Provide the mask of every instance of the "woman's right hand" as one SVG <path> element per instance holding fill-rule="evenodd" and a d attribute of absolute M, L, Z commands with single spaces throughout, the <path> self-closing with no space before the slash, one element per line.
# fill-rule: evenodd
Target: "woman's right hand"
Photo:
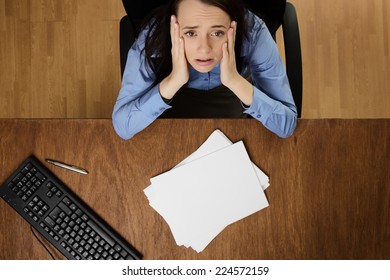
<path fill-rule="evenodd" d="M 189 76 L 188 63 L 185 54 L 184 43 L 184 39 L 180 35 L 180 31 L 179 24 L 177 20 L 176 16 L 172 15 L 170 23 L 170 32 L 172 47 L 171 51 L 172 59 L 172 71 L 169 76 L 164 79 L 160 84 L 160 92 L 163 97 L 167 99 L 171 99 L 176 93 L 184 84 L 188 82 Z"/>

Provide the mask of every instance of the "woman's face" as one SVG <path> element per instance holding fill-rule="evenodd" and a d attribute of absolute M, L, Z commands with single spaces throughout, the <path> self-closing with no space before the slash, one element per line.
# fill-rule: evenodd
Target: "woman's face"
<path fill-rule="evenodd" d="M 180 29 L 180 36 L 184 38 L 186 58 L 191 66 L 199 72 L 203 72 L 203 73 L 211 71 L 222 58 L 222 46 L 227 40 L 227 32 L 230 27 L 231 20 L 228 14 L 222 10 L 220 8 L 202 3 L 198 0 L 182 0 L 178 6 L 177 19 Z"/>

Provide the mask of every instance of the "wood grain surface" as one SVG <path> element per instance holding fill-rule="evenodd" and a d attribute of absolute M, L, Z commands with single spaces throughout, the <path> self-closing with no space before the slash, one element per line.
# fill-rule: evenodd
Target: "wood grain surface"
<path fill-rule="evenodd" d="M 91 174 L 82 175 L 53 166 L 47 165 L 54 173 L 130 243 L 142 253 L 145 259 L 390 259 L 390 176 L 388 158 L 390 151 L 390 120 L 300 120 L 295 134 L 287 139 L 281 139 L 268 131 L 255 120 L 174 120 L 162 119 L 157 121 L 129 141 L 122 140 L 114 133 L 110 119 L 88 120 L 21 120 L 2 119 L 0 123 L 0 183 L 4 181 L 28 155 L 33 154 L 42 161 L 46 158 L 52 158 L 86 168 Z M 227 227 L 199 254 L 191 249 L 177 246 L 167 224 L 161 216 L 150 207 L 143 191 L 150 183 L 150 178 L 170 169 L 198 148 L 217 127 L 233 141 L 243 140 L 250 157 L 270 178 L 270 186 L 266 191 L 269 207 Z M 4 201 L 0 199 L 0 259 L 49 259 L 49 255 L 32 235 L 28 224 Z"/>

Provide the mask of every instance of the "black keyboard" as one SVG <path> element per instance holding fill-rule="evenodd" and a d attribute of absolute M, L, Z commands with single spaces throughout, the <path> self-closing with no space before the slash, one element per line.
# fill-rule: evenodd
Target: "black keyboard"
<path fill-rule="evenodd" d="M 43 236 L 61 252 L 67 259 L 96 259 L 133 260 L 140 259 L 141 255 L 115 231 L 110 227 L 90 208 L 68 188 L 46 167 L 33 156 L 30 156 L 22 163 L 0 188 L 0 196 Z"/>

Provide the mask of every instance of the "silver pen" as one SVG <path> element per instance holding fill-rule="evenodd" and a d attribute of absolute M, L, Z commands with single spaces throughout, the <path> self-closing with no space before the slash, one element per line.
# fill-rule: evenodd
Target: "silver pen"
<path fill-rule="evenodd" d="M 70 165 L 54 160 L 50 159 L 46 159 L 45 161 L 56 166 L 60 167 L 76 172 L 83 174 L 88 174 L 88 171 L 82 168 Z"/>

